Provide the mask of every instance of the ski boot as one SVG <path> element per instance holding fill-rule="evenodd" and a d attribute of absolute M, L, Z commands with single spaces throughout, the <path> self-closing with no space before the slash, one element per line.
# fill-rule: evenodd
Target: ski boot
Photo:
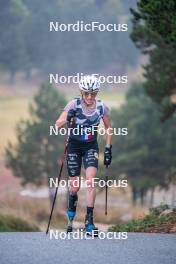
<path fill-rule="evenodd" d="M 73 220 L 76 214 L 76 210 L 75 212 L 68 209 L 67 212 L 67 220 L 68 218 L 67 227 L 67 233 L 69 233 L 73 231 Z"/>
<path fill-rule="evenodd" d="M 68 221 L 67 226 L 67 233 L 72 232 L 73 230 L 73 221 L 76 214 L 76 210 L 77 202 L 78 198 L 77 193 L 70 193 L 69 196 L 69 204 L 66 214 L 67 212 L 67 217 Z"/>
<path fill-rule="evenodd" d="M 98 235 L 98 228 L 94 225 L 93 220 L 93 214 L 87 214 L 85 218 L 85 223 L 84 232 L 86 232 L 86 234 L 92 236 L 97 237 Z"/>

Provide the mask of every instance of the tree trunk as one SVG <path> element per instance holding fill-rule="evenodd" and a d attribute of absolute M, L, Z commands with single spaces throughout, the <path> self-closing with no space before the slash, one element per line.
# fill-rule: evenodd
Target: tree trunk
<path fill-rule="evenodd" d="M 141 205 L 143 206 L 145 203 L 146 189 L 145 190 L 144 188 L 140 190 L 140 195 Z"/>
<path fill-rule="evenodd" d="M 172 195 L 171 193 L 172 196 L 171 201 L 171 205 L 174 207 L 176 207 L 176 186 L 174 183 L 172 186 Z"/>
<path fill-rule="evenodd" d="M 153 188 L 155 187 L 151 188 L 150 203 L 150 207 L 153 207 L 154 198 L 154 194 L 155 188 Z"/>
<path fill-rule="evenodd" d="M 132 191 L 132 201 L 133 205 L 136 205 L 137 199 L 137 192 L 135 188 L 133 186 Z"/>
<path fill-rule="evenodd" d="M 144 196 L 143 189 L 141 189 L 140 192 L 140 200 L 142 207 L 144 203 Z"/>

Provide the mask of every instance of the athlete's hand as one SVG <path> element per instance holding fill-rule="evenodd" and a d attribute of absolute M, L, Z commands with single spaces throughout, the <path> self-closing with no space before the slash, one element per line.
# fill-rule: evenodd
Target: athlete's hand
<path fill-rule="evenodd" d="M 68 111 L 67 116 L 67 121 L 70 123 L 73 117 L 74 119 L 76 112 L 76 111 L 72 109 Z"/>
<path fill-rule="evenodd" d="M 105 147 L 104 156 L 104 164 L 105 166 L 109 166 L 111 163 L 112 157 L 112 153 L 111 148 L 112 150 L 112 145 L 109 147 Z"/>

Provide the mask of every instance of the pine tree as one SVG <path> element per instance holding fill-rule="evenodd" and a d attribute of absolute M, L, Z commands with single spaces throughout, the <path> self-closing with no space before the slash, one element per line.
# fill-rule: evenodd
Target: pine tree
<path fill-rule="evenodd" d="M 0 33 L 1 37 L 0 42 L 0 55 L 1 59 L 0 64 L 3 69 L 9 70 L 10 74 L 11 81 L 14 82 L 15 73 L 20 70 L 24 70 L 28 62 L 29 57 L 27 53 L 25 44 L 25 40 L 23 36 L 24 27 L 24 23 L 28 16 L 28 11 L 26 6 L 23 1 L 19 0 L 1 0 L 0 7 Z"/>
<path fill-rule="evenodd" d="M 160 123 L 159 114 L 154 103 L 152 101 L 145 93 L 142 84 L 134 84 L 132 88 L 128 91 L 125 104 L 120 109 L 112 111 L 113 126 L 122 128 L 127 127 L 128 129 L 128 135 L 124 136 L 114 136 L 113 141 L 113 160 L 109 175 L 115 178 L 125 174 L 132 189 L 133 192 L 134 202 L 137 194 L 141 197 L 141 202 L 143 203 L 147 190 L 152 189 L 159 185 L 162 188 L 167 188 L 171 183 L 175 184 L 176 174 L 176 152 L 174 142 L 176 142 L 175 123 L 176 117 L 175 115 L 163 124 Z"/>
<path fill-rule="evenodd" d="M 137 10 L 131 9 L 133 16 L 133 30 L 131 36 L 132 39 L 138 48 L 145 54 L 149 55 L 149 64 L 145 68 L 145 79 L 146 77 L 145 88 L 147 93 L 154 101 L 158 103 L 161 113 L 161 121 L 163 122 L 173 115 L 176 109 L 176 103 L 175 99 L 176 91 L 176 80 L 175 76 L 176 68 L 176 0 L 140 0 L 137 4 Z"/>
<path fill-rule="evenodd" d="M 63 153 L 64 145 L 64 141 L 63 136 L 59 135 L 50 135 L 50 125 L 54 126 L 57 119 L 62 110 L 66 103 L 66 101 L 63 95 L 57 91 L 54 87 L 49 84 L 43 84 L 41 88 L 38 93 L 34 98 L 34 102 L 30 106 L 30 120 L 20 121 L 17 126 L 17 144 L 15 145 L 9 143 L 6 149 L 6 156 L 7 166 L 12 169 L 15 176 L 22 179 L 22 184 L 32 183 L 36 185 L 39 185 L 43 183 L 45 179 L 51 177 L 55 178 L 58 173 L 58 157 Z"/>

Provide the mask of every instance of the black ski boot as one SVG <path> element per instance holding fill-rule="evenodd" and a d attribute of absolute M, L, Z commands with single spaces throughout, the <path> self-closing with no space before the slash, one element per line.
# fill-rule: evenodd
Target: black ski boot
<path fill-rule="evenodd" d="M 85 225 L 84 230 L 86 233 L 87 234 L 91 236 L 93 235 L 95 237 L 99 236 L 98 235 L 98 228 L 94 225 L 93 220 L 93 215 L 94 214 L 90 213 L 86 215 L 85 220 Z"/>

